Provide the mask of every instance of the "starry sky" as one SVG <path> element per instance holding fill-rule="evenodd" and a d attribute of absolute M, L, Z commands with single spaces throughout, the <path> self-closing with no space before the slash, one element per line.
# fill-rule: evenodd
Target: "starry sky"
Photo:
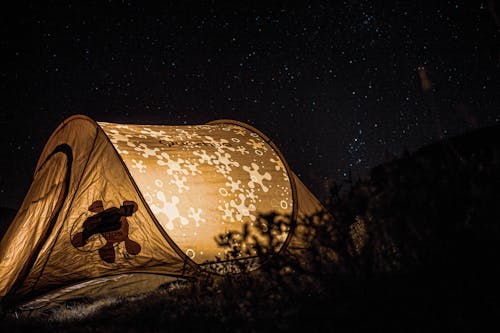
<path fill-rule="evenodd" d="M 407 150 L 412 151 L 431 142 L 500 122 L 500 1 L 351 1 L 262 2 L 214 1 L 164 1 L 161 6 L 147 5 L 140 1 L 100 1 L 84 5 L 66 1 L 25 2 L 15 7 L 2 9 L 0 42 L 3 60 L 0 65 L 0 206 L 18 208 L 29 186 L 36 162 L 47 139 L 60 122 L 74 114 L 85 114 L 98 121 L 149 124 L 201 124 L 215 119 L 228 118 L 246 122 L 261 130 L 275 142 L 287 159 L 291 167 L 319 198 L 324 199 L 332 182 L 342 182 L 351 174 L 364 176 L 369 169 Z"/>

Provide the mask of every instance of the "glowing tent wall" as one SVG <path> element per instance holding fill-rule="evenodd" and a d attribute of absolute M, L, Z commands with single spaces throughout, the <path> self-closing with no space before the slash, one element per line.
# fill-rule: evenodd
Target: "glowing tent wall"
<path fill-rule="evenodd" d="M 151 210 L 169 236 L 190 259 L 199 264 L 209 261 L 223 254 L 214 241 L 214 236 L 236 229 L 241 230 L 243 222 L 248 222 L 251 226 L 257 215 L 274 211 L 283 214 L 292 214 L 293 208 L 292 190 L 289 176 L 282 159 L 264 136 L 235 123 L 227 121 L 197 126 L 148 126 L 99 123 L 106 133 L 122 158 Z M 286 238 L 287 232 L 282 235 Z"/>
<path fill-rule="evenodd" d="M 277 148 L 261 133 L 247 125 L 225 120 L 198 126 L 155 126 L 97 123 L 85 116 L 73 116 L 59 126 L 49 140 L 39 160 L 32 185 L 16 217 L 0 245 L 0 297 L 7 295 L 29 298 L 56 289 L 73 285 L 88 288 L 93 287 L 89 280 L 100 281 L 110 286 L 113 280 L 117 289 L 134 289 L 118 276 L 126 276 L 127 281 L 145 281 L 144 274 L 179 276 L 190 276 L 206 262 L 213 262 L 221 252 L 213 238 L 230 230 L 241 230 L 244 223 L 253 224 L 257 215 L 274 212 L 295 217 L 307 212 L 322 209 L 321 205 L 288 168 Z M 110 229 L 104 221 L 114 214 L 119 218 L 108 220 L 118 225 Z M 281 236 L 283 242 L 291 236 L 286 232 Z"/>

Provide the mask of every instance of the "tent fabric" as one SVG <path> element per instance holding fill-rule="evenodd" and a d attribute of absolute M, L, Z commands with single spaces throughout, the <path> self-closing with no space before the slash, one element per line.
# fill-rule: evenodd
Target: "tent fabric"
<path fill-rule="evenodd" d="M 295 173 L 291 172 L 292 180 L 295 184 L 296 191 L 297 213 L 295 220 L 294 238 L 292 236 L 287 247 L 289 251 L 297 253 L 295 250 L 301 250 L 309 247 L 311 245 L 307 243 L 307 237 L 300 233 L 308 234 L 307 228 L 310 227 L 311 221 L 307 221 L 308 218 L 318 213 L 327 213 L 326 210 L 322 204 L 309 190 L 298 177 Z"/>
<path fill-rule="evenodd" d="M 22 311 L 28 311 L 35 314 L 39 310 L 46 311 L 61 304 L 66 301 L 73 300 L 80 300 L 87 301 L 102 297 L 109 298 L 131 296 L 152 291 L 173 282 L 179 281 L 179 277 L 155 274 L 134 273 L 130 274 L 123 274 L 107 276 L 84 281 L 79 283 L 60 288 L 37 297 L 19 305 L 18 309 Z"/>
<path fill-rule="evenodd" d="M 131 290 L 132 281 L 154 280 L 163 281 L 159 276 L 190 277 L 202 267 L 207 268 L 224 254 L 213 238 L 232 230 L 241 230 L 245 222 L 252 228 L 257 216 L 272 212 L 291 216 L 295 219 L 311 212 L 322 209 L 321 205 L 293 173 L 277 148 L 265 135 L 248 125 L 236 121 L 222 120 L 195 126 L 171 126 L 98 123 L 85 116 L 78 115 L 65 120 L 56 130 L 47 143 L 36 167 L 32 184 L 13 222 L 0 243 L 0 297 L 31 300 L 40 295 L 63 295 L 55 290 L 75 291 L 99 285 L 96 281 L 125 281 L 118 276 L 136 276 L 127 283 L 113 283 L 113 290 Z M 291 229 L 281 234 L 283 245 L 293 241 Z"/>

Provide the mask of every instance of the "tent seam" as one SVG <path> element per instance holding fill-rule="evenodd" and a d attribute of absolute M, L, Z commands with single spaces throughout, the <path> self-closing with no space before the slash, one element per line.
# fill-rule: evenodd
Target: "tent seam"
<path fill-rule="evenodd" d="M 93 141 L 91 150 L 90 150 L 83 169 L 71 200 L 63 220 L 65 222 L 70 211 L 76 195 L 77 191 L 78 190 L 84 175 L 93 152 L 95 148 L 95 144 L 97 140 L 98 134 L 98 130 L 96 127 L 96 133 Z M 47 258 L 44 263 L 42 267 L 41 271 L 35 282 L 31 288 L 31 291 L 35 291 L 34 290 L 44 272 L 46 265 L 57 242 L 59 238 L 60 234 L 62 230 L 62 226 L 58 231 L 54 241 L 48 253 Z"/>
<path fill-rule="evenodd" d="M 199 265 L 190 259 L 170 237 L 163 228 L 152 211 L 150 209 L 149 204 L 145 200 L 141 191 L 136 183 L 127 166 L 121 156 L 116 149 L 116 148 L 110 140 L 107 134 L 97 122 L 98 127 L 98 131 L 100 129 L 106 137 L 108 144 L 110 144 L 122 165 L 139 197 L 146 210 L 152 219 L 155 225 L 170 246 L 183 262 L 182 274 L 184 274 L 186 266 L 186 263 L 194 269 L 198 270 L 200 269 Z"/>
<path fill-rule="evenodd" d="M 265 134 L 261 131 L 253 126 L 240 121 L 233 120 L 229 119 L 221 119 L 219 120 L 211 121 L 207 123 L 208 125 L 213 124 L 224 124 L 235 125 L 246 129 L 255 133 L 265 141 L 274 151 L 282 161 L 288 176 L 290 184 L 292 195 L 293 207 L 292 205 L 291 224 L 288 236 L 287 237 L 278 251 L 275 255 L 278 255 L 285 251 L 294 235 L 295 230 L 298 224 L 299 205 L 297 191 L 297 185 L 293 177 L 293 173 L 287 161 L 282 153 L 275 143 Z M 265 264 L 262 262 L 261 266 Z"/>
<path fill-rule="evenodd" d="M 69 181 L 65 186 L 65 192 L 63 201 L 58 208 L 55 209 L 56 213 L 51 216 L 50 220 L 49 225 L 46 231 L 46 235 L 43 236 L 44 241 L 40 238 L 33 254 L 31 255 L 27 265 L 24 269 L 22 274 L 19 275 L 16 279 L 8 292 L 6 293 L 5 298 L 9 298 L 24 282 L 28 276 L 31 269 L 36 261 L 36 259 L 42 249 L 45 242 L 50 235 L 51 231 L 55 225 L 55 221 L 59 216 L 69 189 Z M 58 150 L 65 148 L 62 146 L 67 146 L 70 151 L 70 154 L 66 162 L 67 164 L 71 163 L 66 171 L 66 178 L 71 179 L 71 174 L 68 178 L 68 172 L 71 173 L 72 166 L 73 160 L 73 156 L 72 151 L 70 146 L 66 144 L 61 144 L 56 147 L 53 151 L 39 167 L 38 167 L 36 172 L 54 155 L 62 151 L 64 154 L 64 150 Z"/>

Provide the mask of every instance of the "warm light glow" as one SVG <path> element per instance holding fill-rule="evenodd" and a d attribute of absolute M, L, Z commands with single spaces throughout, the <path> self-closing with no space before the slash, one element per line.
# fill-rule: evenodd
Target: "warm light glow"
<path fill-rule="evenodd" d="M 213 239 L 217 236 L 231 230 L 241 231 L 244 223 L 253 223 L 259 214 L 274 212 L 291 215 L 293 206 L 290 180 L 283 162 L 273 148 L 257 134 L 243 127 L 232 124 L 223 124 L 192 126 L 152 126 L 99 123 L 106 133 L 130 171 L 140 191 L 151 210 L 165 231 L 184 252 L 197 263 L 214 260 L 221 250 Z M 284 241 L 287 235 L 286 231 L 282 236 Z"/>

